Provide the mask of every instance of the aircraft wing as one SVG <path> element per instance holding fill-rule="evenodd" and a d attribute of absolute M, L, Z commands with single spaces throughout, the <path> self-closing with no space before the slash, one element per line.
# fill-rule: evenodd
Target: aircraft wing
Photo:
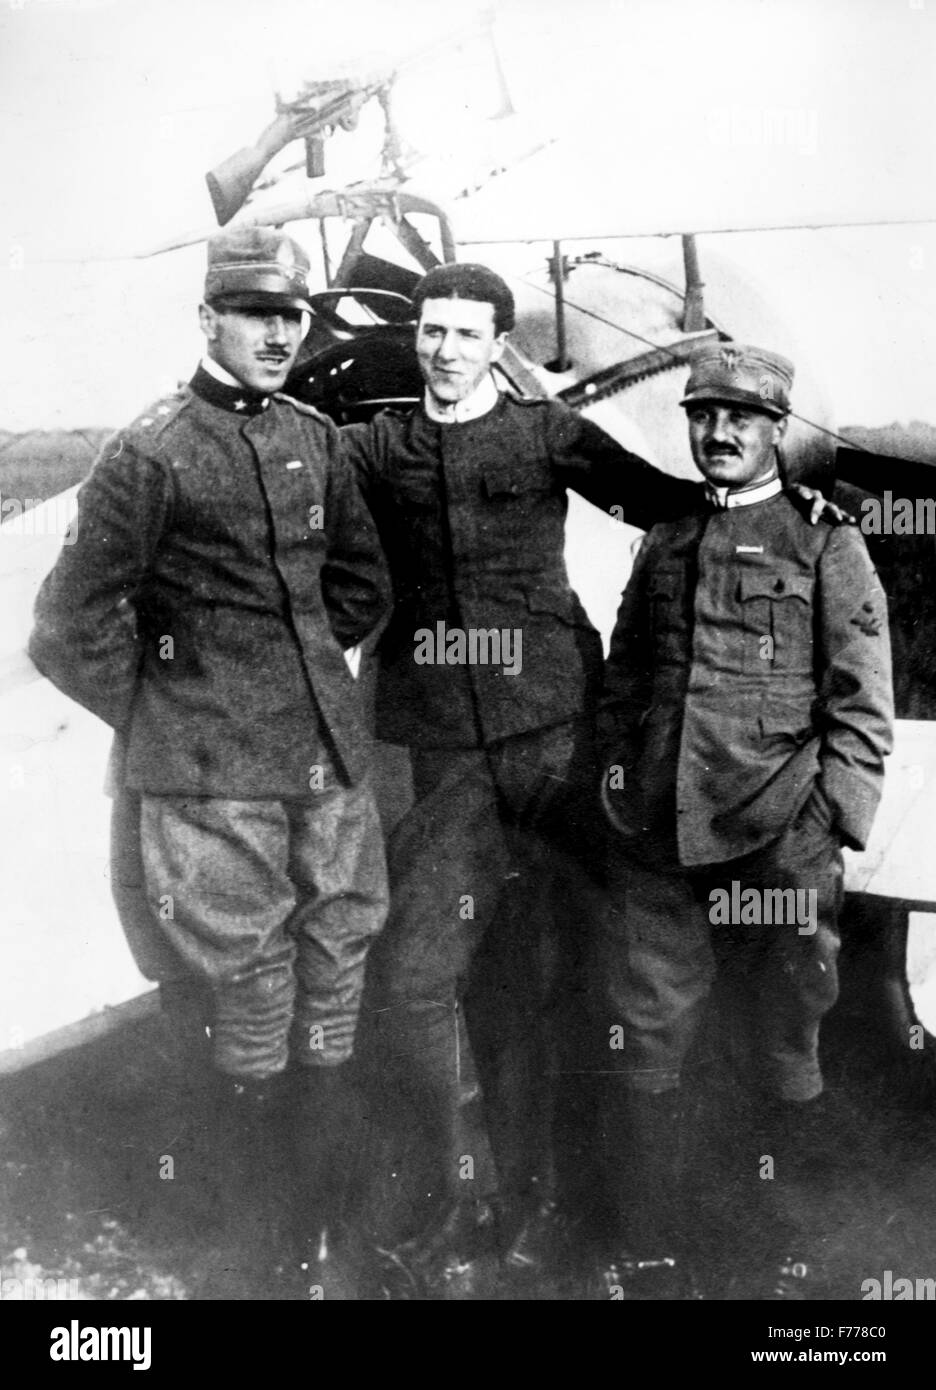
<path fill-rule="evenodd" d="M 108 1030 L 128 1010 L 151 1006 L 153 986 L 139 974 L 126 944 L 111 894 L 109 843 L 110 802 L 103 789 L 112 731 L 40 676 L 23 652 L 37 588 L 53 564 L 74 511 L 76 487 L 3 524 L 0 534 L 0 590 L 3 618 L 0 627 L 0 868 L 4 894 L 4 946 L 0 979 L 0 1075 Z"/>
<path fill-rule="evenodd" d="M 676 234 L 926 222 L 936 221 L 936 188 L 905 168 L 905 160 L 897 157 L 875 170 L 874 181 L 857 164 L 852 180 L 845 176 L 838 150 L 810 149 L 814 138 L 806 114 L 780 110 L 774 113 L 777 139 L 789 142 L 771 150 L 768 163 L 759 148 L 730 143 L 730 115 L 713 117 L 710 146 L 705 143 L 705 114 L 700 115 L 702 149 L 654 148 L 653 159 L 646 158 L 646 143 L 635 130 L 628 140 L 575 142 L 565 139 L 543 148 L 452 207 L 452 218 L 457 243 L 472 245 L 545 240 L 625 238 Z M 719 146 L 717 120 L 728 120 L 725 147 Z M 760 129 L 761 138 L 769 138 L 769 125 Z M 931 155 L 936 165 L 936 139 Z"/>

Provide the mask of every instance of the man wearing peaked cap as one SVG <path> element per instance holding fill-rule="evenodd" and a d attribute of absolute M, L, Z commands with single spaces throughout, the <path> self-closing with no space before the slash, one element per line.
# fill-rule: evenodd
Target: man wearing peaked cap
<path fill-rule="evenodd" d="M 712 401 L 733 402 L 781 418 L 790 412 L 790 396 L 794 375 L 794 365 L 785 357 L 759 348 L 731 343 L 716 343 L 702 348 L 694 355 L 685 394 L 680 404 L 685 407 L 691 404 Z"/>
<path fill-rule="evenodd" d="M 41 587 L 30 649 L 34 661 L 61 689 L 114 727 L 121 756 L 121 807 L 134 810 L 150 929 L 144 968 L 151 978 L 201 980 L 213 998 L 210 1023 L 217 1113 L 215 1159 L 227 1231 L 251 1290 L 285 1264 L 295 1276 L 279 1296 L 319 1287 L 339 1297 L 334 1251 L 348 1113 L 345 1079 L 355 1037 L 367 949 L 384 922 L 387 900 L 382 838 L 369 781 L 369 740 L 345 655 L 377 624 L 389 598 L 382 551 L 332 422 L 278 393 L 298 353 L 308 301 L 307 258 L 295 241 L 269 228 L 226 231 L 209 242 L 205 299 L 198 312 L 208 349 L 190 382 L 107 443 L 81 492 L 77 534 Z M 236 1283 L 209 1280 L 202 1296 L 245 1296 Z"/>
<path fill-rule="evenodd" d="M 205 301 L 212 304 L 224 303 L 228 308 L 273 305 L 310 311 L 307 280 L 311 264 L 303 248 L 292 238 L 265 227 L 236 227 L 212 237 L 208 243 L 208 264 L 205 286 Z"/>
<path fill-rule="evenodd" d="M 601 941 L 603 1008 L 621 1031 L 620 1073 L 608 1104 L 613 1196 L 620 1215 L 619 1245 L 604 1274 L 635 1297 L 690 1297 L 694 1285 L 685 1267 L 686 1230 L 699 1224 L 686 1209 L 679 1173 L 679 1089 L 683 1067 L 716 972 L 726 972 L 748 997 L 755 1033 L 751 1043 L 751 1081 L 761 1122 L 746 1174 L 752 1194 L 779 1202 L 796 1160 L 808 1163 L 825 1108 L 818 1050 L 819 1025 L 837 996 L 838 913 L 842 891 L 842 847 L 863 848 L 880 798 L 885 755 L 890 751 L 893 715 L 886 601 L 857 528 L 807 523 L 782 486 L 779 457 L 790 408 L 793 364 L 763 349 L 726 343 L 705 349 L 693 362 L 684 397 L 692 456 L 706 483 L 698 506 L 648 532 L 624 594 L 611 643 L 599 721 L 606 808 L 616 832 L 610 864 L 611 902 Z M 805 1236 L 769 1205 L 763 1215 L 761 1255 L 742 1296 L 777 1299 L 810 1297 Z M 776 1182 L 764 1182 L 753 1155 L 773 1157 Z"/>

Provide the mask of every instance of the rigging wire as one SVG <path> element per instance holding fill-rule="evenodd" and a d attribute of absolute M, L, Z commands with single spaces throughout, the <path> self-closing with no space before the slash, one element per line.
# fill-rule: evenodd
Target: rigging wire
<path fill-rule="evenodd" d="M 567 298 L 566 306 L 630 337 L 655 351 L 661 351 L 672 357 L 675 365 L 683 368 L 685 364 L 667 345 L 655 342 L 641 334 L 609 319 L 598 313 Z M 804 425 L 835 440 L 852 451 L 873 454 L 874 451 L 792 410 L 790 415 Z M 524 276 L 518 276 L 527 286 L 545 295 L 552 297 L 552 292 Z M 606 261 L 601 263 L 622 273 L 643 274 L 638 270 L 631 270 Z M 716 322 L 709 320 L 718 332 L 725 332 Z M 679 298 L 683 297 L 675 287 L 670 287 Z M 585 265 L 589 262 L 577 262 Z"/>

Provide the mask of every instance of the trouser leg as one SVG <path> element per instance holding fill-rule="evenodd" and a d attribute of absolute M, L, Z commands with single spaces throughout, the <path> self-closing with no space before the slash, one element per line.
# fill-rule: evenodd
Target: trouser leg
<path fill-rule="evenodd" d="M 195 1097 L 202 1083 L 208 1052 L 207 1031 L 213 1020 L 212 994 L 204 979 L 190 968 L 161 929 L 159 917 L 147 893 L 141 839 L 141 795 L 120 785 L 113 798 L 110 832 L 110 870 L 112 894 L 127 942 L 139 970 L 148 979 L 158 981 L 160 1010 L 164 1024 L 158 1044 L 185 1102 Z M 117 737 L 113 757 L 117 779 L 122 779 L 123 771 Z"/>
<path fill-rule="evenodd" d="M 415 807 L 397 827 L 389 849 L 393 902 L 389 924 L 371 959 L 369 995 L 379 1028 L 377 1064 L 394 1072 L 394 1091 L 421 1153 L 423 1189 L 440 1193 L 444 1204 L 465 1194 L 464 1169 L 458 1168 L 458 1037 L 455 1006 L 470 979 L 469 995 L 487 1000 L 471 1014 L 473 1041 L 479 1048 L 486 1110 L 502 1191 L 527 1191 L 550 1172 L 554 1077 L 549 1031 L 542 1016 L 544 993 L 540 952 L 548 945 L 546 883 L 538 880 L 523 915 L 510 912 L 517 893 L 516 872 L 532 872 L 541 880 L 543 855 L 553 870 L 565 851 L 546 844 L 548 835 L 561 846 L 562 808 L 569 799 L 570 768 L 580 777 L 580 726 L 558 726 L 481 751 L 414 755 Z M 518 1073 L 530 1082 L 518 1114 L 507 1099 Z M 494 1014 L 509 1021 L 501 1034 L 487 1025 Z M 518 1017 L 531 1020 L 529 1029 L 518 1025 Z"/>
<path fill-rule="evenodd" d="M 289 827 L 286 812 L 279 802 L 157 797 L 143 797 L 141 827 L 147 893 L 166 936 L 191 969 L 209 985 L 214 996 L 213 1053 L 216 1068 L 237 1078 L 268 1079 L 286 1069 L 295 995 L 295 942 L 286 928 L 298 898 L 289 876 Z"/>
<path fill-rule="evenodd" d="M 465 1000 L 466 1019 L 481 1089 L 486 1130 L 497 1172 L 499 1222 L 507 1263 L 518 1268 L 539 1267 L 545 1257 L 546 1229 L 534 1237 L 530 1227 L 539 1212 L 542 1226 L 554 1209 L 557 1197 L 553 1138 L 560 1018 L 549 1006 L 550 988 L 555 967 L 555 925 L 551 919 L 550 878 L 545 861 L 518 855 L 514 862 L 524 866 L 508 884 L 485 943 L 473 962 L 472 983 Z"/>
<path fill-rule="evenodd" d="M 683 1063 L 696 1033 L 715 974 L 710 925 L 692 883 L 670 851 L 642 837 L 625 848 L 616 846 L 609 866 L 609 896 L 607 909 L 600 927 L 596 960 L 600 1027 L 608 1029 L 599 1040 L 601 1052 L 630 1089 L 656 1094 L 679 1086 Z"/>
<path fill-rule="evenodd" d="M 459 995 L 510 867 L 494 784 L 483 754 L 453 752 L 427 768 L 416 759 L 416 803 L 397 826 L 388 848 L 392 903 L 387 925 L 369 957 L 366 993 L 369 1032 L 368 1053 L 376 1153 L 373 1162 L 371 1206 L 376 1236 L 381 1244 L 393 1244 L 438 1219 L 462 1194 L 465 1167 L 459 1164 L 460 1061 L 457 1010 Z"/>
<path fill-rule="evenodd" d="M 309 804 L 143 797 L 142 828 L 147 891 L 166 936 L 193 973 L 209 984 L 215 999 L 213 1042 L 216 1066 L 233 1075 L 260 1078 L 284 1071 L 290 1054 L 290 1032 L 300 1060 L 311 1065 L 340 1063 L 351 1054 L 362 991 L 366 952 L 385 917 L 387 894 L 379 825 L 368 789 L 335 789 Z"/>
<path fill-rule="evenodd" d="M 554 1080 L 552 1025 L 545 1003 L 554 966 L 554 947 L 548 867 L 544 859 L 519 852 L 512 858 L 516 866 L 498 905 L 495 920 L 473 963 L 465 1007 L 471 1046 L 481 1084 L 486 1126 L 498 1173 L 498 1187 L 502 1200 L 512 1203 L 523 1196 L 535 1181 L 545 1179 L 552 1169 L 550 1134 Z"/>
<path fill-rule="evenodd" d="M 576 1027 L 576 991 L 581 979 L 576 950 L 595 914 L 599 865 L 592 726 L 583 718 L 513 739 L 490 751 L 492 769 L 503 804 L 515 870 L 473 969 L 468 1019 L 482 1083 L 488 1131 L 497 1168 L 508 1265 L 530 1272 L 558 1265 L 564 1247 L 567 1188 L 559 1189 L 560 1160 L 569 1159 L 556 1145 L 568 1145 L 565 1110 L 559 1113 L 560 1076 L 575 1064 L 572 1035 Z"/>
<path fill-rule="evenodd" d="M 816 1208 L 808 1222 L 803 1220 L 803 1180 L 813 1182 L 823 1167 L 822 1130 L 826 1117 L 836 1112 L 824 1096 L 819 1052 L 820 1024 L 837 997 L 838 914 L 842 895 L 842 852 L 836 839 L 829 834 L 828 813 L 821 798 L 811 797 L 782 836 L 759 852 L 706 876 L 706 883 L 718 883 L 727 893 L 733 883 L 740 904 L 743 894 L 758 907 L 758 921 L 718 927 L 721 960 L 749 1001 L 754 1077 L 752 1143 L 740 1146 L 747 1157 L 742 1175 L 760 1224 L 751 1296 L 773 1299 L 807 1298 L 823 1233 L 816 1226 Z"/>
<path fill-rule="evenodd" d="M 123 785 L 125 756 L 124 740 L 117 734 L 112 747 L 110 777 L 114 785 L 110 822 L 110 875 L 111 891 L 125 937 L 137 967 L 145 978 L 163 983 L 181 983 L 192 979 L 192 973 L 161 929 L 157 905 L 152 902 L 147 891 L 141 839 L 141 794 Z"/>
<path fill-rule="evenodd" d="M 212 1041 L 221 1094 L 217 1154 L 223 1174 L 247 1173 L 260 1212 L 270 1210 L 272 1195 L 268 1178 L 275 1164 L 267 1135 L 266 1163 L 258 1158 L 264 1143 L 262 1112 L 281 1156 L 290 1146 L 266 1093 L 287 1067 L 291 1034 L 304 1071 L 337 1071 L 350 1054 L 361 996 L 366 951 L 386 912 L 386 885 L 379 825 L 367 790 L 336 789 L 306 806 L 288 806 L 275 802 L 228 802 L 150 798 L 144 799 L 144 851 L 149 895 L 166 909 L 161 920 L 174 947 L 212 988 L 216 1005 Z M 307 1187 L 292 1212 L 309 1208 Z M 311 1127 L 302 1124 L 305 1160 Z M 283 1224 L 260 1218 L 272 1230 L 283 1231 Z M 244 1192 L 244 1183 L 231 1180 L 231 1190 Z"/>
<path fill-rule="evenodd" d="M 280 1165 L 284 1147 L 277 1080 L 286 1067 L 295 988 L 293 965 L 295 945 L 285 928 L 297 897 L 288 877 L 288 824 L 280 803 L 143 796 L 141 808 L 141 842 L 146 892 L 156 922 L 191 974 L 210 990 L 213 1001 L 211 1047 L 214 1076 L 206 1096 L 222 1227 L 222 1244 L 207 1275 L 206 1296 L 247 1296 L 253 1286 L 261 1296 L 273 1296 L 284 1223 L 281 1218 L 284 1176 Z"/>
<path fill-rule="evenodd" d="M 296 944 L 295 976 L 297 985 L 291 1051 L 298 1065 L 306 1067 L 338 1066 L 352 1056 L 361 1006 L 367 953 L 386 921 L 389 897 L 381 827 L 371 789 L 367 783 L 351 789 L 340 787 L 320 792 L 314 803 L 289 808 L 290 832 L 289 875 L 297 890 L 297 903 L 287 927 Z"/>
<path fill-rule="evenodd" d="M 297 987 L 291 1042 L 291 1123 L 293 1242 L 298 1269 L 298 1293 L 306 1298 L 345 1299 L 354 1297 L 356 1284 L 350 1227 L 354 1216 L 348 1209 L 361 1132 L 357 1091 L 352 1078 L 351 1058 L 356 1038 L 367 954 L 387 915 L 388 895 L 382 836 L 371 789 L 366 785 L 350 789 L 333 787 L 307 806 L 289 808 L 291 834 L 289 872 L 300 896 L 288 927 L 297 947 L 295 968 Z"/>
<path fill-rule="evenodd" d="M 596 961 L 601 1004 L 597 1027 L 605 1032 L 597 1041 L 607 1060 L 603 1134 L 607 1184 L 615 1225 L 614 1249 L 602 1275 L 613 1296 L 663 1298 L 688 1296 L 689 1282 L 679 1258 L 686 1244 L 680 1164 L 679 1089 L 684 1061 L 695 1035 L 715 973 L 709 926 L 693 884 L 666 847 L 643 837 L 632 845 L 616 846 L 609 865 L 609 901 L 601 929 Z"/>
<path fill-rule="evenodd" d="M 787 1102 L 809 1101 L 821 1093 L 823 1085 L 819 1054 L 820 1024 L 838 997 L 837 963 L 840 943 L 838 920 L 843 894 L 843 860 L 840 846 L 817 819 L 810 801 L 784 836 L 764 853 L 764 864 L 758 868 L 760 883 L 781 896 L 773 900 L 786 908 L 781 925 L 763 926 L 764 940 L 756 1003 L 760 1053 L 764 1060 L 764 1083 Z"/>

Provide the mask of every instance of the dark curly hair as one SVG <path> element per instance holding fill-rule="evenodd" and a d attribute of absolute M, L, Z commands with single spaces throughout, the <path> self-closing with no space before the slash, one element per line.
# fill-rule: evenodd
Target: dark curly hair
<path fill-rule="evenodd" d="M 457 298 L 492 304 L 494 311 L 494 325 L 496 334 L 512 331 L 515 323 L 515 307 L 513 295 L 508 285 L 499 275 L 482 265 L 471 263 L 453 263 L 434 268 L 419 281 L 412 294 L 412 302 L 418 319 L 424 302 L 428 299 Z"/>

